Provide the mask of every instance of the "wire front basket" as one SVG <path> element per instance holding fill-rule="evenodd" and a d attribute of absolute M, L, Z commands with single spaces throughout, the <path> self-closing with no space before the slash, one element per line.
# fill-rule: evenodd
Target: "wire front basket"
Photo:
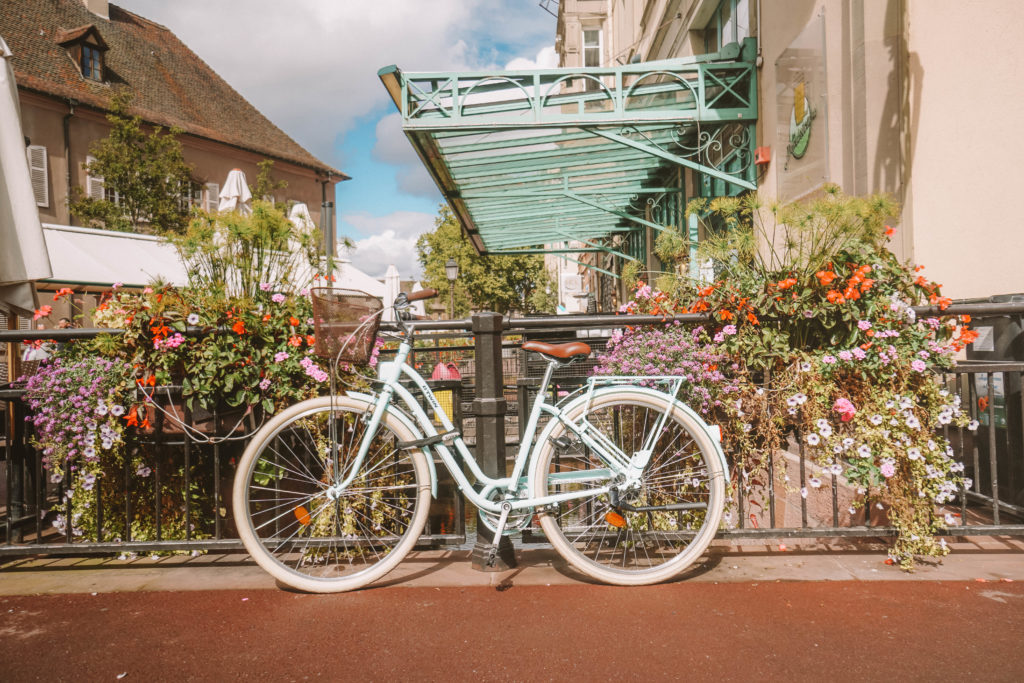
<path fill-rule="evenodd" d="M 315 333 L 314 353 L 321 357 L 349 363 L 363 364 L 369 361 L 376 341 L 383 305 L 380 299 L 361 291 L 329 288 L 314 288 L 311 293 Z"/>

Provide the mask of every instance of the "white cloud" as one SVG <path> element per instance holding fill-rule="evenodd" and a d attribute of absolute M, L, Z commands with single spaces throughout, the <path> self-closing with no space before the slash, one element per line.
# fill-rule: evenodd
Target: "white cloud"
<path fill-rule="evenodd" d="M 379 68 L 392 63 L 424 63 L 424 55 L 433 55 L 440 68 L 463 68 L 468 57 L 466 46 L 453 39 L 453 29 L 464 24 L 477 2 L 460 0 L 384 2 L 323 2 L 319 0 L 251 0 L 245 3 L 150 0 L 121 0 L 127 8 L 166 25 L 258 109 L 318 157 L 331 162 L 336 137 L 350 130 L 356 120 L 385 104 L 389 98 L 376 75 Z"/>
<path fill-rule="evenodd" d="M 244 2 L 211 2 L 207 0 L 120 0 L 119 5 L 166 26 L 272 121 L 320 159 L 338 164 L 335 140 L 353 128 L 358 118 L 372 113 L 390 101 L 376 74 L 379 68 L 392 64 L 417 72 L 491 68 L 497 55 L 491 43 L 492 39 L 534 41 L 536 36 L 510 33 L 507 25 L 492 21 L 496 13 L 517 27 L 525 24 L 540 8 L 518 6 L 518 1 L 496 5 L 493 0 L 391 0 L 384 2 L 328 2 L 321 0 L 248 0 Z"/>
<path fill-rule="evenodd" d="M 416 257 L 415 245 L 419 236 L 434 229 L 434 216 L 426 213 L 409 211 L 399 211 L 381 216 L 375 216 L 365 212 L 345 214 L 341 217 L 343 222 L 367 237 L 355 241 L 355 248 L 350 254 L 351 261 L 359 269 L 374 277 L 382 278 L 389 264 L 395 265 L 403 279 L 416 279 L 422 276 L 421 269 Z"/>
<path fill-rule="evenodd" d="M 558 68 L 558 56 L 553 45 L 543 47 L 536 55 L 535 59 L 531 60 L 526 58 L 518 57 L 507 63 L 505 67 L 506 70 L 523 70 Z"/>
<path fill-rule="evenodd" d="M 420 163 L 416 153 L 408 139 L 402 130 L 401 115 L 398 111 L 382 117 L 375 127 L 376 141 L 372 151 L 374 159 L 391 164 L 400 165 Z"/>

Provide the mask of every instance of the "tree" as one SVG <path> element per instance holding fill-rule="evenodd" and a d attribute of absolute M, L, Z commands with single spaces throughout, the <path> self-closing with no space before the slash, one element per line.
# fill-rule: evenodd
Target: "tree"
<path fill-rule="evenodd" d="M 550 292 L 551 283 L 541 256 L 521 256 L 479 255 L 465 235 L 458 221 L 447 206 L 441 205 L 434 232 L 422 234 L 417 243 L 418 258 L 425 271 L 424 285 L 438 290 L 443 295 L 449 292 L 449 283 L 446 276 L 445 265 L 450 258 L 459 264 L 459 273 L 454 292 L 456 316 L 466 315 L 471 308 L 492 310 L 503 314 L 514 308 L 525 313 L 554 312 L 555 298 Z"/>
<path fill-rule="evenodd" d="M 142 129 L 141 118 L 127 113 L 133 96 L 129 91 L 123 90 L 112 97 L 111 110 L 107 117 L 112 127 L 110 135 L 89 147 L 93 160 L 83 166 L 91 177 L 102 182 L 102 193 L 94 187 L 90 196 L 77 187 L 75 199 L 70 203 L 70 212 L 88 225 L 123 231 L 138 230 L 160 234 L 183 231 L 189 219 L 189 206 L 185 199 L 192 191 L 191 167 L 184 161 L 180 143 L 177 139 L 180 129 L 173 128 L 166 132 L 158 125 L 147 135 Z"/>

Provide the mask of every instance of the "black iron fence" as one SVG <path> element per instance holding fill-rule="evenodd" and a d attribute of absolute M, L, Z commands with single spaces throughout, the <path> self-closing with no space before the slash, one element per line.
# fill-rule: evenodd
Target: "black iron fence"
<path fill-rule="evenodd" d="M 244 435 L 257 425 L 258 415 L 236 416 L 181 411 L 186 430 L 156 413 L 152 428 L 134 436 L 129 449 L 145 449 L 154 465 L 148 472 L 135 471 L 127 463 L 118 475 L 98 484 L 91 528 L 102 529 L 104 518 L 116 514 L 126 521 L 123 534 L 115 539 L 73 535 L 72 524 L 60 524 L 53 510 L 67 493 L 66 482 L 49 480 L 40 453 L 31 447 L 22 390 L 17 385 L 0 387 L 2 422 L 0 460 L 0 527 L 4 532 L 0 555 L 112 554 L 174 551 L 241 550 L 231 517 L 231 485 L 235 462 L 244 448 L 245 440 L 207 439 L 202 435 Z M 519 348 L 524 339 L 584 340 L 600 351 L 612 329 L 626 325 L 663 324 L 666 319 L 655 316 L 587 316 L 505 319 L 495 314 L 479 314 L 468 320 L 417 323 L 423 334 L 412 360 L 435 391 L 456 422 L 485 472 L 496 476 L 514 456 L 543 367 Z M 1024 533 L 1024 406 L 1020 400 L 1024 361 L 965 361 L 942 379 L 981 425 L 976 432 L 957 429 L 946 435 L 974 483 L 952 510 L 961 520 L 949 535 L 1018 535 Z M 766 480 L 752 487 L 742 485 L 733 471 L 735 497 L 728 509 L 723 536 L 750 538 L 885 536 L 894 534 L 885 517 L 868 506 L 850 506 L 858 494 L 839 476 L 819 472 L 800 441 L 792 440 L 789 447 L 769 458 Z M 451 478 L 439 467 L 439 496 L 432 506 L 422 543 L 435 545 L 464 542 L 467 514 Z M 942 313 L 979 316 L 1023 315 L 1022 304 L 974 304 L 950 308 Z M 555 397 L 580 385 L 591 370 L 585 363 L 560 369 L 550 389 Z M 0 333 L 0 343 L 35 338 L 82 338 L 98 332 L 88 330 Z M 810 495 L 801 495 L 809 476 L 817 476 L 825 482 Z M 135 533 L 132 520 L 151 519 L 144 538 Z M 702 314 L 676 317 L 685 325 L 708 322 Z M 172 386 L 161 389 L 161 399 L 172 404 L 178 395 Z M 939 314 L 935 309 L 920 309 L 919 315 Z M 539 533 L 525 533 L 525 540 L 538 540 Z"/>

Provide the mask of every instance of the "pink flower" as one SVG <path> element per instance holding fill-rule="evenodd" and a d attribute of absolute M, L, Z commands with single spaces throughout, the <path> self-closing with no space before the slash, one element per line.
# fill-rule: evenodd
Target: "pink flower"
<path fill-rule="evenodd" d="M 892 462 L 886 462 L 881 465 L 880 470 L 882 474 L 885 478 L 891 478 L 895 473 L 895 468 Z"/>
<path fill-rule="evenodd" d="M 924 372 L 926 369 L 926 365 L 924 361 L 919 359 L 915 359 L 911 364 L 912 369 L 918 372 Z"/>
<path fill-rule="evenodd" d="M 284 302 L 286 298 L 284 294 L 279 293 L 275 293 L 270 299 L 275 303 L 280 303 Z"/>
<path fill-rule="evenodd" d="M 864 320 L 858 321 L 858 328 L 863 331 L 865 331 L 871 328 L 872 324 L 870 321 Z"/>
<path fill-rule="evenodd" d="M 832 409 L 839 413 L 840 413 L 842 422 L 849 422 L 856 415 L 856 410 L 852 402 L 845 398 L 840 398 L 835 401 Z"/>
<path fill-rule="evenodd" d="M 736 334 L 737 330 L 735 325 L 730 324 L 725 326 L 721 331 L 726 335 L 732 335 Z"/>
<path fill-rule="evenodd" d="M 833 364 L 837 362 L 835 357 L 827 353 L 826 355 L 822 357 L 822 363 L 827 364 Z"/>
<path fill-rule="evenodd" d="M 282 362 L 290 357 L 289 353 L 285 351 L 281 351 L 276 353 L 274 357 L 274 362 L 278 363 Z"/>
<path fill-rule="evenodd" d="M 267 282 L 261 282 L 259 285 L 260 290 L 265 291 L 269 291 L 272 287 L 271 283 Z"/>

